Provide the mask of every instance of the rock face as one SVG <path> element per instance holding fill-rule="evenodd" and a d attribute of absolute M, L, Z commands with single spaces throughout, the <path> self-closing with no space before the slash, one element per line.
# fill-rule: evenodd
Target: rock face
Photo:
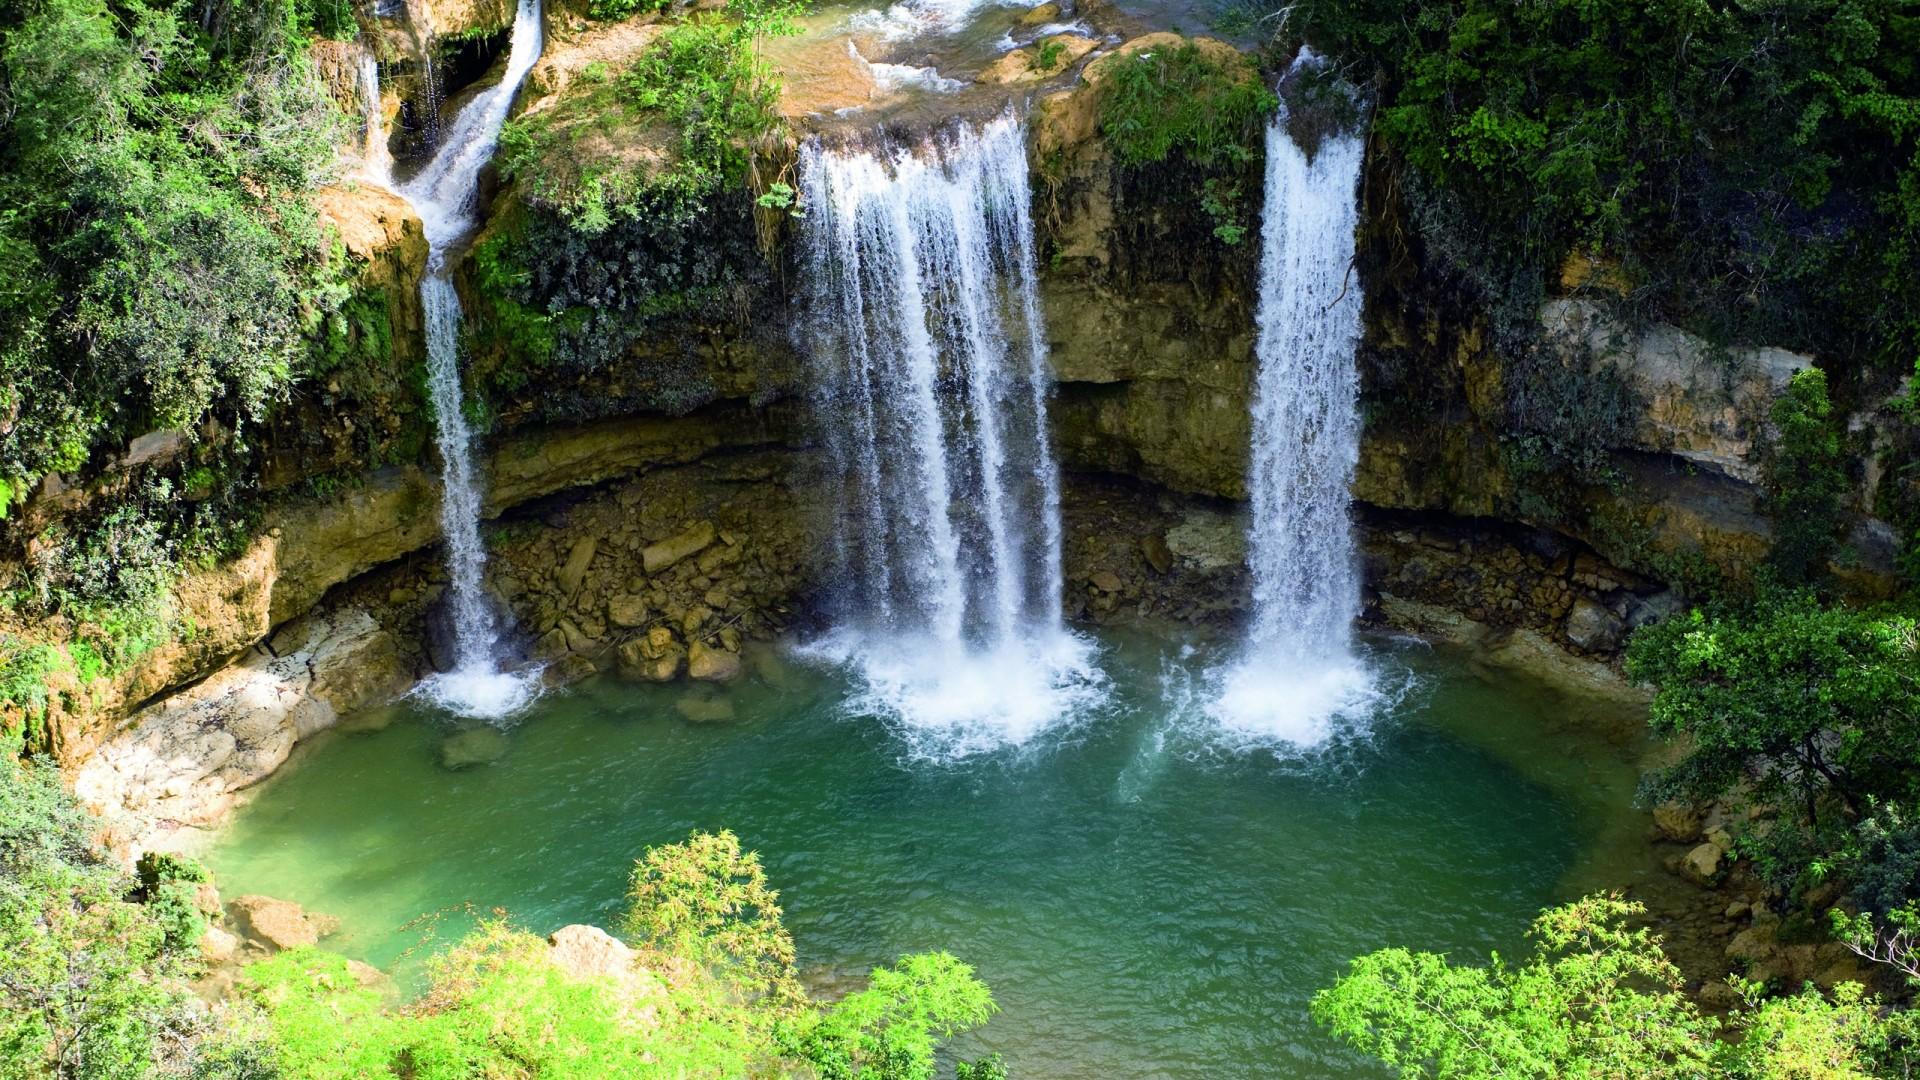
<path fill-rule="evenodd" d="M 212 825 L 230 809 L 237 794 L 276 770 L 300 739 L 332 726 L 342 712 L 369 705 L 404 688 L 411 674 L 399 666 L 395 639 L 360 610 L 311 617 L 275 636 L 291 650 L 281 656 L 264 646 L 198 684 L 135 714 L 122 732 L 103 745 L 75 774 L 74 789 L 81 800 L 105 818 L 118 845 L 137 851 L 180 846 L 188 837 L 176 835 L 178 827 Z"/>
<path fill-rule="evenodd" d="M 1772 348 L 1732 351 L 1722 359 L 1704 340 L 1672 326 L 1654 325 L 1636 333 L 1607 317 L 1595 302 L 1564 299 L 1547 302 L 1540 315 L 1544 328 L 1568 353 L 1581 355 L 1592 368 L 1618 374 L 1641 405 L 1633 435 L 1634 449 L 1665 453 L 1752 484 L 1761 479 L 1754 456 L 1755 440 L 1767 422 L 1768 412 L 1795 371 L 1814 365 L 1811 357 Z"/>

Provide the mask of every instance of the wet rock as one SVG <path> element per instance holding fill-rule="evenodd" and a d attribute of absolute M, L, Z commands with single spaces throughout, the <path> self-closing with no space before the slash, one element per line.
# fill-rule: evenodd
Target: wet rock
<path fill-rule="evenodd" d="M 736 653 L 695 641 L 688 648 L 688 675 L 695 680 L 719 682 L 729 681 L 739 676 L 742 662 Z"/>
<path fill-rule="evenodd" d="M 1626 625 L 1605 608 L 1589 599 L 1583 597 L 1576 600 L 1564 624 L 1564 632 L 1568 640 L 1583 650 L 1596 653 L 1610 653 L 1618 649 Z"/>
<path fill-rule="evenodd" d="M 608 622 L 617 627 L 631 629 L 643 626 L 648 620 L 650 610 L 644 598 L 640 596 L 629 593 L 617 595 L 609 599 L 606 608 L 606 617 Z"/>
<path fill-rule="evenodd" d="M 617 652 L 619 671 L 625 677 L 655 682 L 670 682 L 678 675 L 685 653 L 666 626 L 653 627 L 645 636 L 625 642 Z"/>
<path fill-rule="evenodd" d="M 598 668 L 590 659 L 577 653 L 569 653 L 543 669 L 541 673 L 544 684 L 550 687 L 561 687 L 580 682 L 597 674 Z"/>
<path fill-rule="evenodd" d="M 1140 545 L 1142 555 L 1156 573 L 1164 575 L 1172 570 L 1174 563 L 1174 556 L 1167 543 L 1166 537 L 1159 533 L 1151 533 L 1141 538 Z"/>
<path fill-rule="evenodd" d="M 438 757 L 442 767 L 454 771 L 495 762 L 508 752 L 510 741 L 506 734 L 490 726 L 482 726 L 461 731 L 449 736 L 440 744 Z"/>
<path fill-rule="evenodd" d="M 1119 593 L 1124 585 L 1118 575 L 1109 570 L 1100 570 L 1091 574 L 1088 579 L 1090 585 L 1097 590 L 1104 593 Z"/>
<path fill-rule="evenodd" d="M 1063 13 L 1059 3 L 1047 2 L 1038 5 L 1023 13 L 1019 20 L 1019 25 L 1026 27 L 1037 27 L 1060 21 Z"/>
<path fill-rule="evenodd" d="M 1690 806 L 1675 802 L 1665 802 L 1654 807 L 1652 813 L 1655 826 L 1663 836 L 1674 842 L 1688 843 L 1701 837 L 1702 816 L 1698 810 Z"/>
<path fill-rule="evenodd" d="M 1680 862 L 1680 871 L 1683 876 L 1697 884 L 1707 885 L 1713 883 L 1720 873 L 1722 859 L 1725 853 L 1720 846 L 1711 842 L 1704 842 L 1691 849 Z"/>
<path fill-rule="evenodd" d="M 207 926 L 197 944 L 201 958 L 209 965 L 216 966 L 223 964 L 232 959 L 240 947 L 240 941 L 234 934 L 219 926 Z"/>
<path fill-rule="evenodd" d="M 643 549 L 642 554 L 643 569 L 649 577 L 671 567 L 703 551 L 716 540 L 716 531 L 712 522 L 702 521 L 675 535 Z"/>
<path fill-rule="evenodd" d="M 271 951 L 316 945 L 320 939 L 338 929 L 338 920 L 330 916 L 307 912 L 294 902 L 254 894 L 236 898 L 228 907 L 239 934 L 247 940 Z"/>
<path fill-rule="evenodd" d="M 574 543 L 565 562 L 555 573 L 555 579 L 562 595 L 570 600 L 579 590 L 598 548 L 597 537 L 589 536 L 580 539 Z"/>
<path fill-rule="evenodd" d="M 529 654 L 533 660 L 544 662 L 552 662 L 567 654 L 569 650 L 567 636 L 562 628 L 556 626 L 536 639 L 530 649 Z"/>

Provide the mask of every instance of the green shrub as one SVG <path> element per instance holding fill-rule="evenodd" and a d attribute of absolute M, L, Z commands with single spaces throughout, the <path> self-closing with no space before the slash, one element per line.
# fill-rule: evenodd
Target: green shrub
<path fill-rule="evenodd" d="M 1099 104 L 1099 121 L 1102 133 L 1122 164 L 1133 167 L 1162 162 L 1177 151 L 1193 164 L 1243 163 L 1254 159 L 1262 120 L 1279 102 L 1245 59 L 1219 60 L 1191 42 L 1166 48 L 1145 50 L 1104 62 L 1105 72 Z"/>
<path fill-rule="evenodd" d="M 1774 528 L 1770 562 L 1782 581 L 1798 584 L 1823 575 L 1842 527 L 1841 500 L 1847 486 L 1840 432 L 1833 420 L 1825 373 L 1816 367 L 1795 372 L 1786 391 L 1772 408 L 1772 421 L 1777 433 L 1762 455 L 1765 477 L 1765 507 Z"/>
<path fill-rule="evenodd" d="M 0 1076 L 124 1080 L 153 1076 L 167 1049 L 190 1028 L 188 996 L 180 980 L 191 961 L 163 919 L 146 905 L 126 900 L 134 883 L 93 850 L 91 837 L 97 825 L 72 801 L 51 764 L 0 758 Z"/>
<path fill-rule="evenodd" d="M 1529 934 L 1534 946 L 1517 966 L 1496 957 L 1488 967 L 1457 965 L 1444 956 L 1392 948 L 1355 959 L 1345 977 L 1313 998 L 1312 1016 L 1336 1036 L 1411 1080 L 1490 1080 L 1495 1077 L 1586 1077 L 1646 1080 L 1782 1080 L 1817 1077 L 1846 1080 L 1907 1076 L 1917 1063 L 1913 1014 L 1886 1011 L 1857 984 L 1840 984 L 1828 998 L 1810 986 L 1798 994 L 1767 1000 L 1757 986 L 1735 979 L 1744 999 L 1723 1029 L 1684 995 L 1685 979 L 1648 930 L 1626 928 L 1645 908 L 1615 897 L 1592 896 L 1542 913 Z"/>

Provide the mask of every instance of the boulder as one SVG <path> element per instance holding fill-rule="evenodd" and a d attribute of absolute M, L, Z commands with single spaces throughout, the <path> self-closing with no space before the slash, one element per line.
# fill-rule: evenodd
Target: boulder
<path fill-rule="evenodd" d="M 1711 842 L 1704 842 L 1691 849 L 1680 862 L 1680 873 L 1689 880 L 1702 885 L 1712 884 L 1719 875 L 1724 851 L 1720 846 Z"/>
<path fill-rule="evenodd" d="M 555 572 L 555 579 L 562 595 L 570 601 L 579 590 L 598 548 L 597 537 L 588 536 L 576 541 L 563 565 Z"/>
<path fill-rule="evenodd" d="M 550 947 L 549 959 L 570 976 L 580 979 L 622 976 L 632 968 L 636 954 L 629 947 L 600 928 L 575 923 L 555 931 L 548 939 Z"/>
<path fill-rule="evenodd" d="M 612 596 L 608 601 L 606 607 L 606 618 L 613 626 L 628 629 L 639 628 L 648 622 L 650 608 L 643 597 L 629 593 Z"/>
<path fill-rule="evenodd" d="M 506 734 L 491 726 L 482 726 L 456 732 L 443 740 L 438 751 L 439 762 L 444 768 L 455 771 L 497 761 L 507 753 L 510 747 L 510 740 Z"/>
<path fill-rule="evenodd" d="M 1066 72 L 1079 60 L 1097 47 L 1096 41 L 1079 35 L 1063 33 L 1050 36 L 1035 46 L 1013 50 L 1001 56 L 978 75 L 978 81 L 992 85 L 1009 85 L 1042 81 Z"/>
<path fill-rule="evenodd" d="M 549 687 L 562 687 L 583 681 L 598 673 L 598 666 L 585 656 L 575 653 L 569 653 L 543 669 L 541 673 L 543 684 Z"/>
<path fill-rule="evenodd" d="M 673 536 L 654 544 L 649 545 L 642 550 L 642 562 L 645 573 L 651 576 L 703 551 L 716 540 L 716 531 L 712 522 L 702 521 Z"/>
<path fill-rule="evenodd" d="M 229 912 L 240 935 L 246 939 L 270 951 L 316 945 L 320 939 L 338 929 L 338 920 L 333 917 L 306 912 L 296 903 L 256 894 L 236 898 L 229 906 Z"/>
<path fill-rule="evenodd" d="M 1160 533 L 1149 533 L 1141 538 L 1140 546 L 1143 557 L 1156 573 L 1164 575 L 1173 570 L 1174 558 L 1164 535 Z"/>
<path fill-rule="evenodd" d="M 1563 631 L 1569 641 L 1583 650 L 1594 653 L 1611 653 L 1617 650 L 1625 630 L 1625 623 L 1605 608 L 1589 599 L 1582 597 L 1576 600 L 1565 621 Z"/>
<path fill-rule="evenodd" d="M 203 932 L 198 943 L 198 947 L 201 958 L 210 966 L 217 966 L 225 963 L 233 957 L 240 947 L 240 941 L 234 934 L 219 926 L 207 926 Z"/>
<path fill-rule="evenodd" d="M 1060 21 L 1063 11 L 1060 3 L 1048 2 L 1037 5 L 1023 13 L 1019 20 L 1019 25 L 1026 27 L 1037 27 Z"/>
<path fill-rule="evenodd" d="M 667 627 L 657 625 L 646 635 L 623 643 L 617 651 L 618 669 L 621 675 L 628 678 L 653 682 L 668 682 L 677 677 L 686 654 Z"/>
<path fill-rule="evenodd" d="M 1655 826 L 1666 839 L 1681 843 L 1688 843 L 1700 839 L 1702 828 L 1702 815 L 1693 807 L 1675 802 L 1665 802 L 1654 807 L 1652 813 Z"/>
<path fill-rule="evenodd" d="M 1116 593 L 1122 590 L 1123 584 L 1122 580 L 1116 574 L 1109 570 L 1099 570 L 1089 576 L 1089 584 L 1094 588 L 1105 593 Z"/>
<path fill-rule="evenodd" d="M 695 641 L 688 648 L 688 673 L 691 678 L 702 681 L 725 682 L 738 677 L 741 671 L 741 662 L 738 655 L 720 648 L 709 646 L 703 642 Z"/>

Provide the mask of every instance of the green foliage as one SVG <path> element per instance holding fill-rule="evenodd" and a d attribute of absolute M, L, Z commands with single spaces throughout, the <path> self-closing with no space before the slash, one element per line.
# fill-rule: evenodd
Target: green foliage
<path fill-rule="evenodd" d="M 755 149 L 782 128 L 777 106 L 780 87 L 757 49 L 763 38 L 797 32 L 793 17 L 805 7 L 799 0 L 731 0 L 724 14 L 697 12 L 663 32 L 622 75 L 543 113 L 510 123 L 502 134 L 498 162 L 503 176 L 525 183 L 533 199 L 559 212 L 583 233 L 598 234 L 623 217 L 692 217 L 715 192 L 745 182 Z M 582 157 L 579 148 L 587 133 L 619 132 L 612 145 L 656 142 L 663 127 L 676 137 L 663 163 L 650 155 L 610 155 L 604 160 Z"/>
<path fill-rule="evenodd" d="M 1098 113 L 1101 130 L 1121 163 L 1133 167 L 1163 162 L 1177 151 L 1196 166 L 1252 161 L 1261 118 L 1274 109 L 1278 100 L 1244 58 L 1223 59 L 1190 42 L 1163 49 L 1144 50 L 1106 62 Z"/>
<path fill-rule="evenodd" d="M 717 834 L 695 833 L 686 843 L 650 849 L 634 868 L 629 889 L 630 909 L 624 926 L 629 939 L 649 949 L 691 959 L 737 982 L 740 992 L 783 1006 L 797 1002 L 804 996 L 793 973 L 794 945 L 782 922 L 777 892 L 768 887 L 757 854 L 741 852 L 737 837 L 729 830 Z"/>
<path fill-rule="evenodd" d="M 727 1077 L 793 1074 L 874 1080 L 927 1080 L 938 1041 L 984 1022 L 993 1011 L 992 998 L 967 967 L 943 952 L 904 957 L 897 967 L 874 970 L 868 986 L 827 1007 L 808 1000 L 793 968 L 793 947 L 756 855 L 742 852 L 733 834 L 694 834 L 686 843 L 651 849 L 635 868 L 627 925 L 635 951 L 632 967 L 591 976 L 572 974 L 553 963 L 546 941 L 497 920 L 485 922 L 452 950 L 433 959 L 425 996 L 405 1009 L 391 1009 L 339 957 L 311 949 L 292 950 L 249 967 L 239 985 L 240 994 L 262 1011 L 272 1064 L 286 1080 L 343 1080 L 364 1077 L 452 1080 L 467 1078 Z M 972 1080 L 1005 1077 L 991 1060 L 962 1073 Z"/>
<path fill-rule="evenodd" d="M 1428 252 L 1475 285 L 1507 329 L 1531 325 L 1540 299 L 1568 252 L 1584 248 L 1617 257 L 1636 304 L 1728 339 L 1771 340 L 1897 373 L 1911 371 L 1920 348 L 1920 311 L 1901 299 L 1920 292 L 1920 24 L 1900 0 L 1784 0 L 1759 4 L 1695 0 L 1545 0 L 1520 5 L 1494 0 L 1304 0 L 1275 22 L 1372 71 L 1379 93 L 1376 134 L 1404 167 L 1404 192 Z"/>
<path fill-rule="evenodd" d="M 1050 39 L 1040 44 L 1033 66 L 1035 71 L 1048 72 L 1060 65 L 1065 52 L 1065 43 L 1056 39 Z"/>
<path fill-rule="evenodd" d="M 1496 955 L 1488 967 L 1459 966 L 1437 955 L 1390 948 L 1355 959 L 1347 975 L 1314 997 L 1312 1015 L 1337 1037 L 1398 1071 L 1401 1077 L 1446 1080 L 1583 1077 L 1617 1080 L 1835 1080 L 1906 1076 L 1915 1064 L 1912 1015 L 1886 1012 L 1855 983 L 1838 986 L 1830 1000 L 1811 988 L 1784 998 L 1762 999 L 1756 986 L 1741 984 L 1746 1000 L 1723 1030 L 1684 995 L 1684 978 L 1647 930 L 1626 928 L 1645 908 L 1615 897 L 1593 896 L 1542 913 L 1530 932 L 1535 947 L 1519 966 L 1508 966 Z"/>
<path fill-rule="evenodd" d="M 186 963 L 165 922 L 147 907 L 126 899 L 133 883 L 92 850 L 93 824 L 61 786 L 57 771 L 48 763 L 0 759 L 0 1076 L 92 1080 L 145 1077 L 155 1074 L 166 1044 L 187 1027 L 186 995 L 178 981 Z"/>
<path fill-rule="evenodd" d="M 1773 523 L 1774 541 L 1769 560 L 1782 581 L 1798 584 L 1823 575 L 1843 522 L 1839 509 L 1846 485 L 1840 430 L 1833 420 L 1825 373 L 1816 367 L 1795 372 L 1785 393 L 1772 408 L 1772 421 L 1778 433 L 1764 453 L 1766 510 Z"/>
<path fill-rule="evenodd" d="M 50 644 L 26 641 L 12 635 L 0 635 L 0 756 L 11 757 L 8 737 L 16 738 L 28 748 L 38 749 L 43 732 L 42 726 L 50 700 L 49 679 L 57 673 L 71 669 L 71 662 L 64 652 Z"/>
<path fill-rule="evenodd" d="M 1393 948 L 1356 959 L 1345 977 L 1313 998 L 1312 1016 L 1338 1038 L 1400 1070 L 1402 1077 L 1466 1078 L 1579 1076 L 1641 1078 L 1704 1076 L 1713 1051 L 1712 1029 L 1681 993 L 1684 979 L 1647 931 L 1625 929 L 1626 918 L 1643 913 L 1641 906 L 1612 897 L 1595 896 L 1543 913 L 1530 931 L 1536 948 L 1520 966 L 1509 967 L 1496 956 L 1489 967 L 1456 966 L 1441 956 Z"/>
<path fill-rule="evenodd" d="M 1808 872 L 1823 873 L 1830 854 L 1847 842 L 1848 823 L 1882 801 L 1912 803 L 1920 756 L 1920 634 L 1912 617 L 1897 610 L 1855 610 L 1823 607 L 1810 593 L 1765 590 L 1749 605 L 1722 604 L 1641 629 L 1629 643 L 1628 674 L 1657 688 L 1649 722 L 1660 735 L 1686 740 L 1688 756 L 1650 779 L 1653 796 L 1708 800 L 1731 796 L 1745 806 L 1779 811 L 1768 835 L 1745 840 L 1775 880 L 1788 885 Z"/>
<path fill-rule="evenodd" d="M 589 10 L 592 17 L 596 19 L 614 21 L 623 20 L 637 13 L 653 11 L 664 11 L 670 4 L 670 0 L 592 0 Z"/>
<path fill-rule="evenodd" d="M 233 426 L 254 421 L 283 393 L 305 355 L 303 336 L 332 275 L 306 195 L 333 161 L 337 115 L 306 57 L 303 19 L 316 20 L 340 5 L 326 0 L 304 15 L 288 0 L 195 9 L 133 0 L 30 0 L 7 20 L 0 46 L 0 233 L 0 468 L 9 487 L 85 465 L 94 446 L 156 428 L 194 429 L 211 414 Z"/>
<path fill-rule="evenodd" d="M 897 967 L 874 969 L 866 989 L 850 994 L 822 1013 L 802 1032 L 788 1037 L 800 1056 L 812 1064 L 821 1080 L 931 1080 L 935 1071 L 934 1051 L 938 1041 L 985 1023 L 996 1009 L 986 986 L 974 977 L 972 969 L 949 954 L 938 952 L 903 957 Z M 981 1075 L 982 1066 L 968 1066 L 969 1075 Z"/>

